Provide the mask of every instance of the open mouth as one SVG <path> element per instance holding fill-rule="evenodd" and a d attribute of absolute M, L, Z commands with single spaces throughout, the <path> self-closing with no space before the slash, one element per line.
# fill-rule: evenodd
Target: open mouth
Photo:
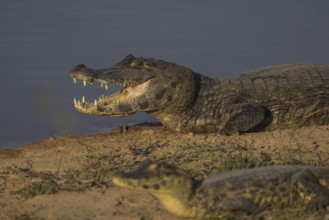
<path fill-rule="evenodd" d="M 127 84 L 116 82 L 112 82 L 110 83 L 104 80 L 96 79 L 90 79 L 86 80 L 85 78 L 80 79 L 77 77 L 72 77 L 75 85 L 78 79 L 82 81 L 84 86 L 88 84 L 92 85 L 96 82 L 107 91 L 111 85 L 120 85 L 124 88 L 116 92 L 107 96 L 103 95 L 93 101 L 87 101 L 83 95 L 81 100 L 74 98 L 74 107 L 79 111 L 83 113 L 95 113 L 95 111 L 101 112 L 104 107 L 111 105 L 116 105 L 122 103 L 126 103 L 133 100 L 139 96 L 143 95 L 147 90 L 149 86 L 151 79 L 139 84 L 134 85 L 129 83 Z"/>

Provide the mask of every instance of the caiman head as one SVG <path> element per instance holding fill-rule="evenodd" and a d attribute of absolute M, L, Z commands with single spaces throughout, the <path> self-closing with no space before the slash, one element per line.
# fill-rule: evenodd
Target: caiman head
<path fill-rule="evenodd" d="M 138 190 L 147 191 L 153 194 L 174 194 L 178 192 L 182 195 L 186 191 L 192 192 L 193 181 L 191 177 L 184 171 L 172 165 L 162 162 L 153 161 L 147 160 L 140 165 L 137 169 L 133 171 L 115 174 L 112 181 L 115 185 L 131 189 Z"/>
<path fill-rule="evenodd" d="M 193 81 L 186 79 L 193 78 L 192 71 L 184 67 L 171 63 L 160 60 L 152 59 L 136 58 L 130 54 L 123 59 L 123 60 L 109 68 L 101 69 L 92 69 L 82 64 L 78 65 L 71 70 L 70 74 L 75 84 L 77 79 L 82 80 L 85 86 L 88 81 L 91 85 L 95 82 L 99 84 L 107 90 L 110 85 L 123 85 L 123 89 L 111 95 L 101 97 L 93 102 L 86 101 L 84 97 L 81 101 L 74 99 L 74 106 L 80 113 L 90 114 L 116 116 L 126 116 L 138 112 L 146 112 L 150 113 L 163 110 L 174 103 L 177 105 L 175 108 L 185 104 L 180 102 L 177 98 L 181 92 L 191 90 Z"/>
<path fill-rule="evenodd" d="M 121 173 L 114 175 L 112 181 L 114 185 L 130 189 L 149 192 L 160 200 L 160 202 L 172 213 L 184 217 L 195 217 L 198 215 L 203 215 L 203 211 L 197 209 L 188 203 L 193 196 L 195 185 L 194 180 L 183 170 L 163 162 L 151 161 L 147 160 L 135 170 L 130 172 Z"/>

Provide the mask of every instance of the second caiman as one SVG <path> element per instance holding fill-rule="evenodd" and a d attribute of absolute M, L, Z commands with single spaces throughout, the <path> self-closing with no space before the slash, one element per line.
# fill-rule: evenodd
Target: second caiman
<path fill-rule="evenodd" d="M 101 97 L 93 102 L 86 101 L 84 97 L 81 101 L 74 99 L 74 106 L 81 113 L 98 115 L 119 116 L 125 116 L 139 112 L 146 112 L 154 116 L 166 127 L 182 133 L 204 133 L 217 132 L 224 135 L 239 133 L 300 127 L 304 126 L 329 124 L 329 65 L 297 64 L 276 65 L 245 72 L 237 75 L 222 77 L 214 79 L 195 72 L 188 68 L 172 63 L 155 59 L 136 58 L 129 53 L 123 60 L 109 68 L 99 69 L 92 69 L 82 64 L 78 65 L 71 70 L 70 74 L 74 81 L 77 79 L 82 80 L 84 84 L 97 82 L 106 89 L 113 84 L 123 85 L 123 89 L 111 95 Z"/>

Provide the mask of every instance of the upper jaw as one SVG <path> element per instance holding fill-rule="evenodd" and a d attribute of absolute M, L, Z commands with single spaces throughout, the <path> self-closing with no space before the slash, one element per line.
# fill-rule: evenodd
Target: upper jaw
<path fill-rule="evenodd" d="M 129 77 L 129 74 L 126 74 L 115 67 L 115 66 L 111 68 L 97 69 L 93 69 L 86 66 L 82 64 L 79 64 L 70 71 L 70 75 L 73 80 L 73 81 L 76 85 L 78 79 L 83 81 L 83 85 L 86 86 L 88 82 L 92 85 L 95 82 L 99 83 L 101 87 L 105 87 L 107 91 L 109 86 L 114 85 L 120 85 L 125 87 L 128 86 L 135 86 L 146 81 L 151 77 L 147 78 L 143 77 Z"/>

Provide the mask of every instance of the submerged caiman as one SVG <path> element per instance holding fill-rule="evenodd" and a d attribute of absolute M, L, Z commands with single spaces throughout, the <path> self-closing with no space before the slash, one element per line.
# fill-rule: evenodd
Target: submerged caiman
<path fill-rule="evenodd" d="M 207 218 L 216 219 L 230 214 L 251 215 L 259 215 L 263 211 L 272 207 L 280 206 L 285 207 L 302 203 L 307 204 L 310 210 L 325 211 L 329 204 L 329 167 L 287 166 L 271 166 L 238 170 L 222 172 L 211 176 L 203 180 L 195 180 L 191 177 L 183 170 L 174 166 L 161 162 L 153 161 L 146 161 L 140 167 L 133 171 L 115 174 L 111 182 L 118 186 L 136 190 L 149 192 L 157 198 L 169 212 L 182 217 L 199 218 L 203 219 Z"/>
<path fill-rule="evenodd" d="M 154 59 L 136 58 L 130 54 L 120 62 L 109 68 L 99 69 L 93 69 L 81 64 L 72 69 L 70 74 L 74 81 L 78 79 L 83 80 L 83 84 L 96 82 L 108 89 L 109 85 L 117 84 L 125 86 L 122 90 L 114 94 L 101 97 L 93 102 L 87 102 L 83 96 L 82 102 L 74 100 L 74 106 L 79 112 L 87 114 L 118 116 L 126 116 L 138 112 L 146 112 L 156 117 L 164 126 L 176 131 L 183 132 L 201 133 L 218 132 L 225 135 L 237 133 L 288 128 L 294 128 L 302 126 L 329 124 L 329 65 L 297 64 L 290 64 L 271 66 L 250 71 L 237 75 L 214 79 L 194 72 L 190 69 L 176 64 Z"/>

